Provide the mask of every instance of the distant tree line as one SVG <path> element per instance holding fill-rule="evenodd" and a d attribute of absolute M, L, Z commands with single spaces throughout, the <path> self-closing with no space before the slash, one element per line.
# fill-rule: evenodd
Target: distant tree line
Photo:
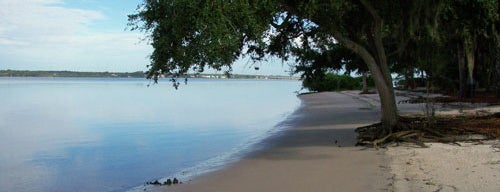
<path fill-rule="evenodd" d="M 88 72 L 66 71 L 40 71 L 18 70 L 0 70 L 0 77 L 87 77 L 110 78 L 145 78 L 146 76 L 145 72 L 140 71 L 134 72 Z M 259 75 L 237 74 L 201 74 L 197 73 L 195 74 L 188 74 L 178 77 L 183 78 L 214 78 L 221 79 L 225 78 L 238 79 L 273 79 L 296 80 L 300 78 L 293 76 L 267 75 Z M 165 78 L 172 78 L 169 76 L 165 76 Z"/>
<path fill-rule="evenodd" d="M 133 72 L 86 72 L 64 71 L 38 71 L 18 70 L 0 70 L 0 77 L 92 77 L 111 78 L 115 77 L 126 78 L 145 78 L 145 73 L 141 71 Z"/>
<path fill-rule="evenodd" d="M 303 87 L 304 87 L 311 91 L 316 91 L 320 92 L 327 91 L 331 91 L 354 90 L 358 90 L 363 89 L 363 77 L 353 77 L 349 75 L 341 74 L 329 73 L 324 74 L 326 75 L 319 76 L 315 76 L 311 78 L 303 79 Z M 368 77 L 366 86 L 371 87 L 375 87 L 374 82 L 372 78 Z"/>

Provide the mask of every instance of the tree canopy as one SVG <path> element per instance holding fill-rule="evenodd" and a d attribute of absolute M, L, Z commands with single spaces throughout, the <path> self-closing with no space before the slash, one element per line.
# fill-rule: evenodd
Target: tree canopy
<path fill-rule="evenodd" d="M 156 79 L 160 74 L 179 75 L 185 73 L 191 69 L 201 72 L 207 67 L 219 70 L 230 71 L 232 63 L 242 55 L 253 53 L 263 56 L 262 49 L 270 19 L 262 19 L 273 17 L 271 7 L 275 6 L 273 2 L 258 1 L 251 3 L 244 1 L 201 1 L 179 0 L 147 0 L 138 6 L 137 13 L 129 16 L 130 25 L 133 30 L 142 30 L 147 32 L 154 50 L 150 57 L 151 61 L 148 76 Z"/>
<path fill-rule="evenodd" d="M 391 73 L 395 71 L 408 74 L 417 69 L 423 70 L 430 76 L 446 69 L 452 63 L 459 68 L 464 66 L 459 59 L 467 58 L 471 80 L 477 54 L 482 60 L 495 61 L 477 52 L 498 48 L 498 17 L 499 5 L 498 0 L 465 0 L 461 1 L 445 0 L 354 0 L 334 0 L 316 1 L 280 0 L 276 1 L 266 0 L 206 0 L 202 1 L 180 0 L 144 0 L 135 13 L 129 16 L 131 29 L 145 31 L 154 49 L 150 57 L 151 62 L 147 76 L 156 80 L 160 74 L 167 74 L 173 77 L 183 74 L 190 70 L 203 71 L 206 67 L 230 72 L 232 63 L 241 56 L 246 55 L 256 60 L 262 59 L 267 55 L 274 55 L 284 60 L 295 59 L 298 72 L 303 72 L 305 76 L 320 75 L 330 68 L 348 67 L 352 69 L 369 70 L 374 81 L 380 97 L 382 113 L 382 122 L 388 133 L 397 123 L 397 113 Z M 486 46 L 478 41 L 491 40 Z"/>

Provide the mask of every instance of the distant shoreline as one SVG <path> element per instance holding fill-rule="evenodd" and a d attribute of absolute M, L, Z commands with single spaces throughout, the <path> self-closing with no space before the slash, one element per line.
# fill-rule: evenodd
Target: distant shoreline
<path fill-rule="evenodd" d="M 68 71 L 41 71 L 19 70 L 0 70 L 0 77 L 66 77 L 105 78 L 146 78 L 145 73 L 141 71 L 131 72 L 90 72 Z M 295 80 L 299 80 L 299 77 L 293 76 L 264 75 L 255 75 L 235 74 L 231 74 L 229 78 L 224 74 L 189 74 L 185 77 L 190 78 L 197 78 L 220 79 L 276 79 Z"/>

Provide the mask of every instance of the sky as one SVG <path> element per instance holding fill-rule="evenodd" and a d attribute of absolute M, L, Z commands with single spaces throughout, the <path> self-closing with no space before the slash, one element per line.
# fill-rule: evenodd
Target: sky
<path fill-rule="evenodd" d="M 143 0 L 0 0 L 0 70 L 10 69 L 15 70 L 51 70 L 129 72 L 146 71 L 149 63 L 149 56 L 153 50 L 145 38 L 147 34 L 137 31 L 127 31 L 128 15 L 134 13 L 137 6 Z M 289 68 L 287 64 L 276 59 L 259 63 L 254 63 L 248 59 L 239 59 L 233 66 L 233 74 L 278 75 L 288 75 Z M 255 66 L 259 67 L 258 71 L 254 69 Z M 209 73 L 216 72 L 208 70 Z"/>

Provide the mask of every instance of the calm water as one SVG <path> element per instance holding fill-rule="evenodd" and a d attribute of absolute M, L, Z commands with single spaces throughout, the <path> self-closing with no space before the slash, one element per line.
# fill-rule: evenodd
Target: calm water
<path fill-rule="evenodd" d="M 281 121 L 301 103 L 294 92 L 300 89 L 300 82 L 280 80 L 212 80 L 190 79 L 188 85 L 182 85 L 179 90 L 174 90 L 168 81 L 148 87 L 149 81 L 142 79 L 9 78 L 0 78 L 0 191 L 122 191 L 129 190 L 147 181 L 173 176 L 186 178 L 215 168 L 237 158 L 241 153 L 276 129 L 275 125 Z"/>

